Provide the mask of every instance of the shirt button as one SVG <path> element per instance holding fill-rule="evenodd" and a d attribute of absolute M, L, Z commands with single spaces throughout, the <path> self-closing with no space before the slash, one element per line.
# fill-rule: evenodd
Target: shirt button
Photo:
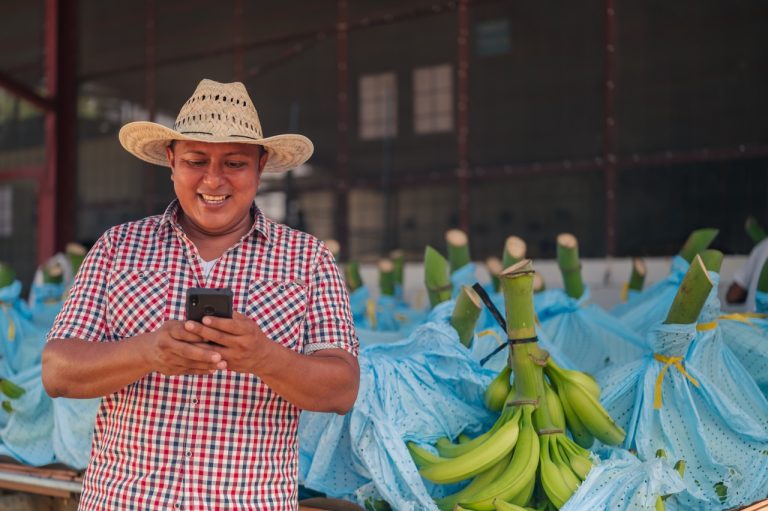
<path fill-rule="evenodd" d="M 174 509 L 179 509 L 181 508 L 181 504 L 177 502 L 178 503 L 174 503 Z"/>
<path fill-rule="evenodd" d="M 186 451 L 185 454 L 186 457 L 190 457 L 192 456 L 192 452 L 190 451 Z"/>
<path fill-rule="evenodd" d="M 192 398 L 191 403 L 196 405 L 198 403 L 198 399 L 196 398 Z"/>

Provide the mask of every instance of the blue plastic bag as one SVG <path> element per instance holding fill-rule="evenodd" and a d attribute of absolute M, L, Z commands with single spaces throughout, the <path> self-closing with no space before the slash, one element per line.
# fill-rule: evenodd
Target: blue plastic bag
<path fill-rule="evenodd" d="M 668 276 L 638 294 L 631 296 L 627 302 L 618 305 L 612 310 L 612 314 L 617 317 L 631 330 L 643 336 L 648 333 L 650 329 L 658 323 L 664 320 L 685 274 L 690 264 L 685 259 L 678 255 L 673 258 Z"/>
<path fill-rule="evenodd" d="M 610 365 L 626 363 L 642 357 L 644 343 L 641 337 L 595 304 L 589 304 L 590 290 L 586 287 L 583 295 L 578 299 L 571 298 L 561 289 L 546 290 L 534 296 L 535 308 L 543 330 L 552 344 L 572 362 L 578 370 L 584 371 L 592 374 Z"/>
<path fill-rule="evenodd" d="M 9 377 L 39 364 L 47 330 L 35 324 L 32 320 L 32 314 L 27 304 L 20 297 L 22 285 L 17 279 L 12 284 L 0 289 L 0 353 L 2 357 L 0 364 L 0 377 Z"/>
<path fill-rule="evenodd" d="M 723 341 L 720 327 L 712 324 L 721 312 L 717 292 L 718 275 L 710 273 L 715 284 L 699 319 L 700 332 L 695 325 L 671 325 L 657 324 L 647 336 L 649 352 L 643 359 L 622 366 L 610 368 L 596 375 L 603 389 L 601 400 L 605 408 L 627 432 L 624 447 L 636 449 L 639 459 L 651 460 L 658 449 L 665 449 L 669 460 L 685 459 L 686 490 L 670 499 L 669 503 L 683 509 L 719 510 L 745 504 L 765 497 L 768 480 L 768 420 L 768 403 L 756 384 Z M 722 497 L 722 485 L 728 489 Z"/>
<path fill-rule="evenodd" d="M 445 487 L 427 488 L 404 443 L 409 440 L 431 443 L 444 436 L 455 437 L 461 432 L 478 433 L 489 427 L 496 417 L 482 405 L 485 388 L 495 374 L 492 370 L 481 368 L 459 341 L 455 330 L 448 325 L 429 322 L 419 327 L 407 338 L 396 343 L 363 347 L 359 358 L 361 373 L 360 389 L 356 403 L 348 415 L 302 412 L 299 429 L 299 479 L 303 485 L 335 497 L 357 499 L 362 503 L 363 489 L 374 486 L 379 495 L 397 510 L 436 510 L 431 492 L 446 491 Z"/>
<path fill-rule="evenodd" d="M 658 496 L 675 494 L 685 489 L 685 485 L 677 472 L 662 459 L 654 458 L 644 462 L 625 450 L 612 448 L 599 453 L 602 460 L 595 464 L 585 480 L 574 494 L 560 510 L 565 511 L 656 511 L 656 503 Z"/>

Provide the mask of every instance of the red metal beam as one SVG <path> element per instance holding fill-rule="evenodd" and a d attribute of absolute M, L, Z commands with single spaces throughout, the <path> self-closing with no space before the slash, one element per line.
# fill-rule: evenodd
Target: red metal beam
<path fill-rule="evenodd" d="M 33 166 L 31 167 L 16 167 L 8 169 L 4 169 L 0 170 L 0 182 L 22 180 L 31 180 L 38 181 L 45 173 L 45 167 Z"/>
<path fill-rule="evenodd" d="M 53 101 L 39 94 L 31 88 L 1 71 L 0 72 L 0 87 L 6 90 L 12 94 L 31 103 L 44 111 L 51 111 L 54 107 Z"/>
<path fill-rule="evenodd" d="M 37 260 L 40 264 L 69 242 L 74 240 L 76 220 L 75 214 L 76 190 L 76 92 L 75 59 L 77 52 L 77 0 L 45 0 L 45 72 L 48 94 L 53 100 L 54 108 L 46 112 L 45 125 L 45 170 L 39 181 L 38 192 Z"/>
<path fill-rule="evenodd" d="M 337 57 L 336 61 L 337 73 L 337 94 L 336 98 L 337 110 L 337 147 L 335 199 L 336 207 L 334 220 L 335 226 L 335 236 L 341 247 L 340 260 L 346 260 L 349 255 L 349 225 L 348 220 L 349 210 L 349 97 L 348 68 L 349 64 L 348 43 L 348 0 L 337 0 L 337 21 L 336 25 Z"/>
<path fill-rule="evenodd" d="M 458 161 L 457 174 L 459 188 L 459 227 L 468 234 L 470 229 L 470 195 L 469 150 L 469 40 L 470 33 L 469 22 L 469 0 L 459 0 L 457 12 L 458 23 L 457 32 L 457 154 Z"/>
<path fill-rule="evenodd" d="M 603 148 L 605 191 L 605 233 L 606 255 L 611 258 L 616 252 L 617 211 L 616 206 L 617 184 L 617 135 L 615 97 L 617 71 L 616 66 L 617 24 L 615 9 L 615 0 L 605 0 L 605 42 L 604 65 L 604 138 Z"/>

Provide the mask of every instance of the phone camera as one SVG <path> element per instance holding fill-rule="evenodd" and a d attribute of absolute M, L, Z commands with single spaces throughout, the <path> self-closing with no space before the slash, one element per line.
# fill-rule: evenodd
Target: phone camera
<path fill-rule="evenodd" d="M 203 312 L 204 312 L 205 315 L 213 315 L 215 311 L 214 307 L 209 305 L 205 307 Z"/>
<path fill-rule="evenodd" d="M 191 304 L 194 308 L 195 307 L 198 305 L 198 299 L 196 296 L 192 296 L 194 297 L 191 297 Z"/>

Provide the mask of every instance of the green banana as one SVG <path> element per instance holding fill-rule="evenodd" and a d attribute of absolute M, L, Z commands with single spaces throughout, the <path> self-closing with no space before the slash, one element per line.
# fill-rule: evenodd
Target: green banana
<path fill-rule="evenodd" d="M 497 412 L 502 410 L 508 394 L 511 388 L 510 380 L 511 370 L 510 366 L 506 365 L 499 373 L 489 384 L 484 393 L 484 401 L 485 405 L 489 410 Z"/>
<path fill-rule="evenodd" d="M 592 467 L 592 462 L 589 456 L 589 452 L 579 446 L 574 442 L 564 435 L 557 435 L 557 442 L 562 454 L 568 461 L 573 471 L 582 481 L 585 480 Z"/>
<path fill-rule="evenodd" d="M 457 482 L 470 478 L 481 473 L 496 464 L 510 452 L 514 447 L 519 435 L 519 421 L 521 412 L 518 408 L 517 413 L 509 420 L 501 426 L 484 442 L 471 451 L 454 458 L 445 459 L 444 461 L 423 467 L 419 471 L 422 476 L 432 482 L 443 484 Z"/>
<path fill-rule="evenodd" d="M 547 366 L 544 368 L 548 376 L 555 381 L 556 387 L 560 381 L 568 381 L 582 387 L 597 400 L 600 400 L 601 390 L 598 383 L 592 376 L 587 373 L 579 371 L 566 369 L 559 367 L 550 357 L 547 361 Z"/>
<path fill-rule="evenodd" d="M 511 461 L 504 471 L 493 482 L 476 492 L 468 499 L 459 501 L 459 503 L 468 508 L 479 511 L 494 511 L 494 499 L 521 504 L 525 504 L 530 499 L 536 479 L 536 471 L 539 460 L 539 441 L 532 420 L 533 405 L 523 405 L 523 417 L 520 420 L 520 430 Z"/>
<path fill-rule="evenodd" d="M 552 425 L 560 429 L 565 430 L 566 424 L 563 407 L 557 393 L 552 388 L 549 383 L 545 381 L 544 383 L 545 387 L 545 395 L 544 395 L 550 415 L 550 419 L 552 420 Z"/>
<path fill-rule="evenodd" d="M 437 506 L 441 511 L 452 511 L 456 505 L 464 499 L 471 497 L 476 492 L 494 481 L 506 468 L 512 457 L 511 452 L 492 467 L 473 478 L 469 484 L 457 492 L 442 498 L 434 500 Z"/>
<path fill-rule="evenodd" d="M 24 395 L 25 391 L 22 387 L 18 386 L 9 380 L 7 379 L 0 379 L 0 391 L 11 399 L 17 399 Z"/>
<path fill-rule="evenodd" d="M 472 451 L 478 447 L 491 437 L 502 425 L 506 423 L 515 411 L 513 408 L 505 408 L 502 413 L 494 424 L 489 430 L 466 442 L 458 443 L 454 443 L 445 437 L 438 439 L 435 446 L 440 456 L 448 458 L 454 458 Z"/>
<path fill-rule="evenodd" d="M 407 442 L 406 445 L 412 458 L 417 466 L 420 468 L 444 461 L 445 459 L 412 442 Z"/>
<path fill-rule="evenodd" d="M 563 394 L 565 395 L 569 405 L 576 414 L 590 434 L 605 444 L 610 445 L 619 445 L 624 441 L 626 434 L 623 429 L 618 426 L 600 403 L 588 392 L 582 387 L 566 381 L 562 387 Z"/>
<path fill-rule="evenodd" d="M 460 433 L 457 438 L 457 442 L 461 444 L 461 443 L 465 443 L 471 440 L 473 438 L 468 435 L 463 433 Z"/>
<path fill-rule="evenodd" d="M 588 449 L 594 442 L 594 438 L 584 425 L 570 405 L 565 394 L 560 390 L 562 387 L 558 388 L 558 395 L 560 399 L 561 406 L 564 412 L 568 426 L 568 428 L 577 444 L 583 448 Z"/>
<path fill-rule="evenodd" d="M 497 511 L 533 511 L 532 508 L 524 507 L 509 503 L 502 500 L 496 499 L 494 502 L 494 509 Z"/>
<path fill-rule="evenodd" d="M 550 458 L 558 468 L 564 481 L 573 494 L 575 492 L 581 483 L 581 479 L 573 472 L 569 463 L 562 457 L 555 438 L 551 435 L 548 443 L 550 450 Z"/>
<path fill-rule="evenodd" d="M 540 477 L 542 486 L 547 497 L 554 506 L 559 509 L 564 505 L 573 493 L 564 480 L 561 472 L 555 463 L 550 459 L 549 448 L 549 441 L 550 435 L 544 435 L 540 437 Z"/>

